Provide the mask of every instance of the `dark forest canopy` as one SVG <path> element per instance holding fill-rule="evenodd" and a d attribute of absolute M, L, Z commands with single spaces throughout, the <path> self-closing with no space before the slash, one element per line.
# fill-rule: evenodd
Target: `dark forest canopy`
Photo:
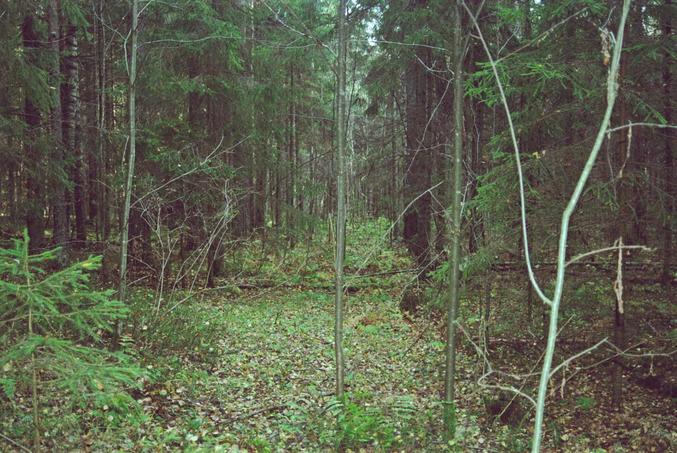
<path fill-rule="evenodd" d="M 665 417 L 662 435 L 648 440 L 657 450 L 675 448 L 669 397 L 674 397 L 675 291 L 677 284 L 677 166 L 675 162 L 675 8 L 671 0 L 444 1 L 438 0 L 12 0 L 0 2 L 0 221 L 0 411 L 0 445 L 22 450 L 86 448 L 84 439 L 113 428 L 115 448 L 191 448 L 229 445 L 262 450 L 374 449 L 424 451 L 476 447 L 536 451 L 541 444 L 556 451 L 633 448 L 642 434 L 613 437 L 622 419 Z M 210 378 L 176 377 L 177 369 L 201 369 L 256 386 L 241 375 L 248 364 L 223 358 L 260 346 L 263 366 L 272 367 L 266 345 L 235 341 L 226 331 L 248 330 L 235 313 L 246 313 L 260 329 L 299 329 L 308 353 L 329 360 L 312 342 L 334 348 L 335 357 L 311 397 L 289 395 L 248 407 L 228 403 L 217 416 L 202 399 L 183 420 L 199 418 L 230 426 L 210 435 L 186 428 L 177 439 L 162 438 L 169 414 L 156 395 L 189 386 L 196 396 Z M 397 381 L 390 394 L 404 410 L 366 409 L 384 394 L 361 394 L 354 350 L 372 328 L 390 342 L 399 359 L 386 367 L 428 367 L 419 394 L 396 393 L 410 384 Z M 620 419 L 581 440 L 572 413 L 601 417 L 614 410 Z M 589 393 L 553 399 L 555 380 L 564 388 L 570 361 Z M 94 396 L 56 411 L 51 391 Z M 286 413 L 290 435 L 254 435 L 259 418 L 274 432 Z M 509 419 L 510 435 L 494 427 L 493 418 Z M 156 434 L 121 440 L 139 426 Z M 306 308 L 314 319 L 305 332 L 298 324 Z M 294 348 L 270 332 L 278 352 Z M 63 429 L 73 433 L 67 442 L 49 434 Z M 213 382 L 214 400 L 229 398 Z M 83 410 L 101 422 L 87 427 Z M 279 314 L 284 302 L 294 315 Z M 182 382 L 167 390 L 166 379 Z"/>

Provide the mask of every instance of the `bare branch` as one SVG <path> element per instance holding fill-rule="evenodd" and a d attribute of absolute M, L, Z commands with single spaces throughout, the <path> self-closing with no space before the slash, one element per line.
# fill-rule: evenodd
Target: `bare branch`
<path fill-rule="evenodd" d="M 498 73 L 496 60 L 495 62 L 493 58 L 475 15 L 471 11 L 464 1 L 460 2 L 468 14 L 478 34 L 490 63 L 499 91 L 502 103 L 505 110 L 510 132 L 511 139 L 513 144 L 518 175 L 520 199 L 521 220 L 525 259 L 529 278 L 534 289 L 540 299 L 547 305 L 551 305 L 552 301 L 544 293 L 541 289 L 537 281 L 532 267 L 528 237 L 526 217 L 526 206 L 523 171 L 521 164 L 520 149 L 518 143 L 510 109 L 500 77 Z"/>
<path fill-rule="evenodd" d="M 9 443 L 20 449 L 22 451 L 29 453 L 32 451 L 10 438 L 1 433 L 0 432 L 0 437 Z"/>
<path fill-rule="evenodd" d="M 194 173 L 208 164 L 210 160 L 222 154 L 232 151 L 251 137 L 251 135 L 244 138 L 232 146 L 216 154 L 223 142 L 224 138 L 223 134 L 217 146 L 198 164 L 198 165 L 183 173 L 170 179 L 170 180 L 151 190 L 136 200 L 131 206 L 134 206 L 152 194 L 161 190 L 171 184 L 181 179 Z"/>
<path fill-rule="evenodd" d="M 619 131 L 626 128 L 639 127 L 637 126 L 656 128 L 677 129 L 677 125 L 667 124 L 654 123 L 644 122 L 630 122 L 630 123 L 612 128 L 607 129 L 607 134 Z"/>
<path fill-rule="evenodd" d="M 614 245 L 614 246 L 593 250 L 576 256 L 571 259 L 565 263 L 565 266 L 568 266 L 585 258 L 590 256 L 607 252 L 614 251 L 621 249 L 626 250 L 639 250 L 647 252 L 651 252 L 655 250 L 654 249 L 641 245 Z"/>
<path fill-rule="evenodd" d="M 496 63 L 500 62 L 513 56 L 517 54 L 527 48 L 538 44 L 544 40 L 548 36 L 558 28 L 560 27 L 570 20 L 580 15 L 589 9 L 586 7 L 560 21 L 542 33 L 536 38 L 521 46 L 517 49 L 502 57 L 496 59 Z"/>
<path fill-rule="evenodd" d="M 594 345 L 571 356 L 562 362 L 550 372 L 550 379 L 562 368 L 568 366 L 572 362 L 578 358 L 588 354 L 592 352 L 604 344 L 610 344 L 607 337 L 606 337 Z"/>

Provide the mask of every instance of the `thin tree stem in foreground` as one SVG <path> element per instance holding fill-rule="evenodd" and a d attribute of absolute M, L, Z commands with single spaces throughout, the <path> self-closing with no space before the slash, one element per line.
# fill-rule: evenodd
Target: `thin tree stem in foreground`
<path fill-rule="evenodd" d="M 521 219 L 525 256 L 530 279 L 540 299 L 550 307 L 547 342 L 539 385 L 532 441 L 532 452 L 536 453 L 540 451 L 546 397 L 556 342 L 559 310 L 563 289 L 566 266 L 566 252 L 569 223 L 591 172 L 602 144 L 609 128 L 610 121 L 618 90 L 618 77 L 625 24 L 628 14 L 631 0 L 624 0 L 623 7 L 607 81 L 607 107 L 593 146 L 572 194 L 562 216 L 558 246 L 556 281 L 554 293 L 551 299 L 542 292 L 535 279 L 530 263 L 527 231 L 525 193 L 519 149 L 507 99 L 496 65 L 476 19 L 465 3 L 463 5 L 471 19 L 489 60 L 499 91 L 502 103 L 506 112 L 510 132 L 515 152 L 519 183 Z"/>
<path fill-rule="evenodd" d="M 453 438 L 455 429 L 455 408 L 454 404 L 455 388 L 456 354 L 456 320 L 459 302 L 460 268 L 460 252 L 462 187 L 463 115 L 463 69 L 464 51 L 461 40 L 461 9 L 458 0 L 455 5 L 454 20 L 454 143 L 453 163 L 448 164 L 448 182 L 451 195 L 451 220 L 449 228 L 450 236 L 449 267 L 449 297 L 447 311 L 447 327 L 445 381 L 444 422 L 444 432 L 446 440 Z"/>
<path fill-rule="evenodd" d="M 336 397 L 342 399 L 344 394 L 344 375 L 343 338 L 343 270 L 346 218 L 345 193 L 345 164 L 344 160 L 345 144 L 345 119 L 346 51 L 345 26 L 346 0 L 340 0 L 338 7 L 338 52 L 337 87 L 337 182 L 336 258 L 335 256 L 336 277 L 335 300 L 335 346 L 336 368 Z"/>
<path fill-rule="evenodd" d="M 129 69 L 129 141 L 130 145 L 126 184 L 125 189 L 125 197 L 123 211 L 123 219 L 121 237 L 120 266 L 120 279 L 118 296 L 121 302 L 126 302 L 127 282 L 128 249 L 129 227 L 129 221 L 131 201 L 131 194 L 133 186 L 136 152 L 136 87 L 137 65 L 138 29 L 138 0 L 133 0 L 132 4 L 131 43 L 131 59 Z M 116 334 L 116 344 L 121 334 L 122 326 L 119 322 Z"/>
<path fill-rule="evenodd" d="M 546 350 L 540 378 L 532 443 L 532 453 L 539 453 L 542 440 L 544 413 L 551 367 L 556 345 L 559 307 L 561 301 L 564 284 L 566 264 L 566 251 L 569 223 L 591 172 L 607 132 L 618 91 L 618 77 L 625 24 L 629 9 L 631 0 L 624 0 L 612 61 L 607 80 L 607 107 L 592 149 L 575 187 L 574 191 L 562 215 L 558 250 L 556 282 L 551 306 Z"/>

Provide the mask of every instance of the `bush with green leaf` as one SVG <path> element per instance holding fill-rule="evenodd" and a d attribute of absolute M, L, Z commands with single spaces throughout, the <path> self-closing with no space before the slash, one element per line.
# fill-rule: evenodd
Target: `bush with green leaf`
<path fill-rule="evenodd" d="M 344 449 L 360 448 L 366 445 L 379 445 L 386 450 L 394 443 L 394 428 L 387 423 L 382 413 L 377 407 L 365 407 L 353 401 L 347 399 L 342 404 L 337 401 L 331 409 L 337 419 L 337 428 L 335 440 L 337 448 Z"/>
<path fill-rule="evenodd" d="M 123 389 L 136 384 L 143 373 L 124 353 L 108 351 L 104 348 L 102 334 L 111 331 L 116 321 L 125 317 L 128 311 L 122 303 L 112 299 L 112 291 L 91 290 L 89 272 L 100 267 L 101 257 L 93 257 L 54 272 L 48 270 L 57 257 L 58 250 L 52 250 L 33 255 L 29 255 L 29 238 L 24 232 L 24 240 L 15 240 L 13 248 L 0 250 L 0 351 L 0 383 L 4 393 L 0 397 L 0 406 L 16 407 L 12 402 L 18 396 L 26 397 L 32 404 L 32 422 L 37 442 L 40 428 L 39 420 L 40 406 L 50 398 L 61 398 L 64 391 L 70 395 L 67 405 L 60 399 L 60 409 L 110 404 L 111 395 L 119 403 L 123 400 L 132 405 L 134 401 Z M 11 414 L 3 409 L 0 413 Z"/>
<path fill-rule="evenodd" d="M 354 394 L 349 394 L 342 400 L 334 399 L 327 405 L 326 410 L 332 420 L 320 430 L 320 442 L 327 444 L 332 444 L 338 451 L 355 450 L 366 448 L 375 451 L 391 451 L 399 448 L 408 449 L 417 445 L 417 441 L 423 437 L 428 428 L 427 422 L 430 420 L 417 411 L 415 402 L 411 397 L 405 396 L 394 397 L 385 402 L 384 407 L 367 402 L 374 397 L 368 392 L 358 392 Z"/>

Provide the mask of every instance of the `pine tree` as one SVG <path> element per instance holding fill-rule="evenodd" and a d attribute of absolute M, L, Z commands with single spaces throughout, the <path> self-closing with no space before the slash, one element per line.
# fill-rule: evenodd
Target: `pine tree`
<path fill-rule="evenodd" d="M 49 264 L 59 258 L 59 249 L 54 249 L 35 255 L 29 255 L 29 239 L 26 231 L 23 240 L 15 240 L 13 249 L 0 249 L 0 334 L 0 384 L 7 398 L 14 398 L 17 393 L 29 394 L 32 402 L 32 417 L 34 428 L 34 449 L 40 449 L 40 403 L 42 394 L 55 391 L 66 391 L 83 404 L 96 398 L 101 401 L 114 396 L 126 395 L 120 387 L 134 385 L 141 372 L 124 353 L 110 353 L 102 347 L 103 332 L 111 332 L 115 321 L 123 319 L 128 312 L 124 305 L 112 299 L 113 290 L 99 291 L 90 289 L 89 271 L 100 268 L 101 257 L 92 257 L 51 274 L 44 271 Z M 128 404 L 133 404 L 131 397 L 127 397 Z"/>

